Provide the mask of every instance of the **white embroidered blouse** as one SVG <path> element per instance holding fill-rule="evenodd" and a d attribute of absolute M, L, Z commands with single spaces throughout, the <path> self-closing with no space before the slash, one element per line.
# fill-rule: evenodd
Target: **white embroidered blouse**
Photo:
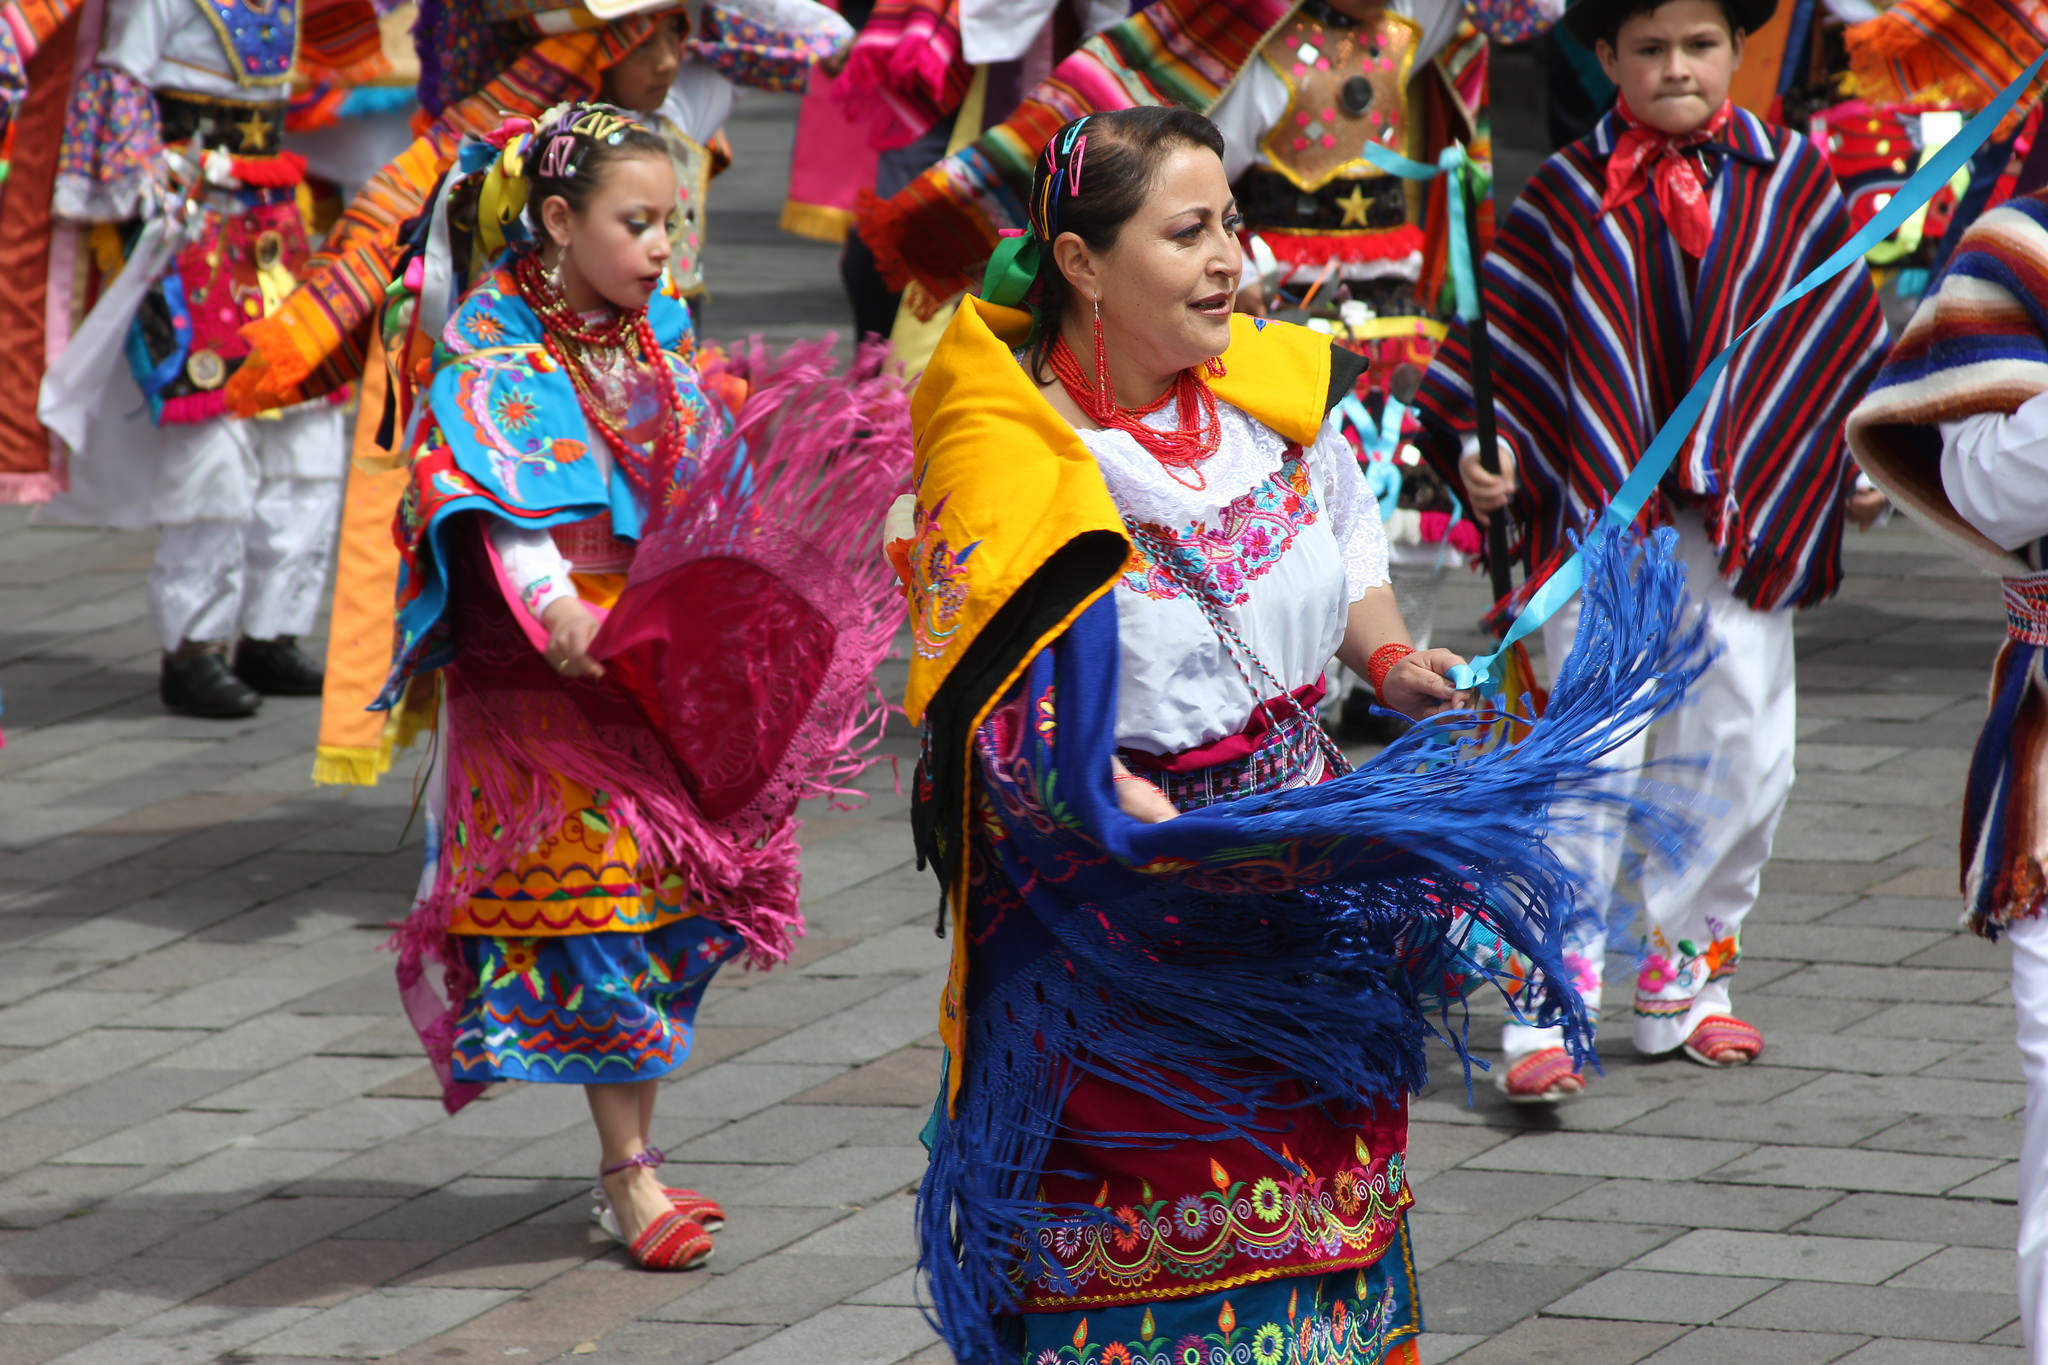
<path fill-rule="evenodd" d="M 1349 605 L 1370 589 L 1388 584 L 1387 546 L 1378 509 L 1346 438 L 1328 427 L 1306 452 L 1294 451 L 1280 435 L 1230 404 L 1219 404 L 1222 427 L 1220 449 L 1199 467 L 1199 481 L 1188 471 L 1169 471 L 1124 432 L 1081 431 L 1139 548 L 1116 589 L 1121 661 L 1117 730 L 1118 746 L 1167 756 L 1242 731 L 1258 701 L 1316 682 L 1343 639 Z M 1171 402 L 1150 420 L 1163 428 L 1177 419 Z M 1189 593 L 1200 590 L 1214 613 L 1214 621 Z M 1216 621 L 1238 638 L 1227 646 Z M 1256 697 L 1238 669 L 1260 687 Z"/>

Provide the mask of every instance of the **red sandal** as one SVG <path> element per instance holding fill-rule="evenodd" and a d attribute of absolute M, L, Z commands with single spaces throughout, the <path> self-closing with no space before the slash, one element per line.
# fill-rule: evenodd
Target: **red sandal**
<path fill-rule="evenodd" d="M 677 1211 L 699 1223 L 708 1232 L 718 1232 L 725 1225 L 726 1215 L 721 1205 L 709 1197 L 688 1188 L 663 1186 L 663 1192 Z M 592 1217 L 601 1223 L 603 1214 L 611 1208 L 601 1183 L 602 1176 L 635 1165 L 657 1168 L 665 1163 L 666 1158 L 661 1149 L 650 1146 L 626 1162 L 601 1172 L 599 1182 L 593 1186 L 592 1193 L 595 1204 Z"/>
<path fill-rule="evenodd" d="M 627 1250 L 628 1256 L 643 1269 L 666 1272 L 679 1272 L 694 1269 L 708 1261 L 714 1251 L 712 1239 L 699 1224 L 673 1209 L 653 1220 L 631 1243 L 627 1243 L 617 1226 L 615 1213 L 608 1209 L 602 1224 Z"/>
<path fill-rule="evenodd" d="M 1714 1015 L 1703 1019 L 1693 1030 L 1681 1048 L 1687 1057 L 1705 1067 L 1724 1068 L 1745 1065 L 1757 1059 L 1765 1048 L 1760 1030 L 1745 1022 L 1728 1015 Z"/>
<path fill-rule="evenodd" d="M 1555 1104 L 1582 1093 L 1584 1081 L 1563 1047 L 1551 1047 L 1529 1054 L 1507 1068 L 1498 1081 L 1499 1088 L 1510 1102 L 1521 1104 Z M 1576 1082 L 1576 1088 L 1562 1088 L 1566 1082 Z"/>

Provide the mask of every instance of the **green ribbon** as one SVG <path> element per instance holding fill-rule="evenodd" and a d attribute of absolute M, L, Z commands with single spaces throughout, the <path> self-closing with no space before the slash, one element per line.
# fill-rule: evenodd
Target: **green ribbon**
<path fill-rule="evenodd" d="M 992 253 L 984 277 L 980 293 L 985 302 L 1006 307 L 1022 307 L 1029 290 L 1036 281 L 1041 257 L 1040 245 L 1034 232 L 1027 230 L 1019 235 L 1002 238 Z"/>

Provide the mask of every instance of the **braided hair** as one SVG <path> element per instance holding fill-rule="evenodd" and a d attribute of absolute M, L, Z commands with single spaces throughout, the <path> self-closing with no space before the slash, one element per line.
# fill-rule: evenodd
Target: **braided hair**
<path fill-rule="evenodd" d="M 1039 264 L 1032 293 L 1038 303 L 1027 348 L 1033 378 L 1042 385 L 1051 382 L 1045 368 L 1051 345 L 1074 293 L 1051 249 L 1060 234 L 1072 231 L 1091 251 L 1109 251 L 1127 222 L 1139 212 L 1155 187 L 1167 153 L 1181 147 L 1204 148 L 1222 157 L 1225 139 L 1207 118 L 1187 108 L 1169 105 L 1138 107 L 1088 115 L 1067 124 L 1052 136 L 1039 157 L 1028 202 L 1029 228 L 1040 244 Z"/>

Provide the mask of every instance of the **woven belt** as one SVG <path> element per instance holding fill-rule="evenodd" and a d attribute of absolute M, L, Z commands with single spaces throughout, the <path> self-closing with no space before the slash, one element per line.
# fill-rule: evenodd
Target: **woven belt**
<path fill-rule="evenodd" d="M 2048 648 L 2048 573 L 2019 578 L 2005 578 L 2002 584 L 2009 636 L 2015 641 L 2038 647 Z"/>
<path fill-rule="evenodd" d="M 199 135 L 207 149 L 218 149 L 242 157 L 275 157 L 283 150 L 286 104 L 282 101 L 253 102 L 198 95 L 181 91 L 161 90 L 156 92 L 161 138 L 166 145 L 178 146 Z"/>

